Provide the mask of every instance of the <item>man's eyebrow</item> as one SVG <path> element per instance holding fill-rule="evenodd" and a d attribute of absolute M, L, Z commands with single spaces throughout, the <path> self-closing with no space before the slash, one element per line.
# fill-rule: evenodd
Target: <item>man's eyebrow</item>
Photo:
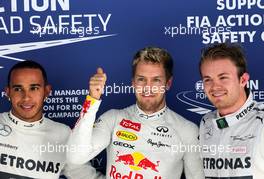
<path fill-rule="evenodd" d="M 13 88 L 23 87 L 21 86 L 23 85 L 16 84 L 11 86 Z"/>
<path fill-rule="evenodd" d="M 217 75 L 219 78 L 219 76 L 228 75 L 230 73 L 225 72 Z M 210 76 L 206 75 L 204 76 L 201 77 L 203 78 L 212 78 Z"/>
<path fill-rule="evenodd" d="M 154 77 L 150 77 L 153 78 L 162 78 L 164 76 L 152 76 Z M 146 76 L 140 75 L 136 75 L 136 77 L 144 77 Z"/>
<path fill-rule="evenodd" d="M 10 87 L 15 88 L 21 88 L 23 86 L 19 84 L 15 84 Z M 31 87 L 40 87 L 42 85 L 38 84 L 30 84 Z"/>
<path fill-rule="evenodd" d="M 204 76 L 201 77 L 203 78 L 212 78 L 210 76 L 206 75 Z"/>
<path fill-rule="evenodd" d="M 224 72 L 224 73 L 219 74 L 218 76 L 228 75 L 229 73 Z"/>
<path fill-rule="evenodd" d="M 153 76 L 155 77 L 151 77 L 154 78 L 162 78 L 164 76 Z"/>
<path fill-rule="evenodd" d="M 38 86 L 42 86 L 39 84 L 30 84 L 31 88 L 33 85 L 33 87 Z"/>

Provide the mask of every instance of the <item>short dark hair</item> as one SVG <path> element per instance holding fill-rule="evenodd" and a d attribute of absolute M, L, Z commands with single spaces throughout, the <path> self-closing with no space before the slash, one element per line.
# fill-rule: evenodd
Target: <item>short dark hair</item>
<path fill-rule="evenodd" d="M 173 60 L 171 56 L 168 52 L 167 50 L 161 48 L 155 47 L 147 47 L 138 51 L 134 56 L 132 64 L 132 73 L 133 77 L 134 77 L 137 65 L 140 61 L 162 64 L 165 70 L 167 80 L 169 80 L 173 75 Z"/>
<path fill-rule="evenodd" d="M 8 75 L 7 83 L 8 87 L 10 85 L 11 75 L 14 70 L 21 69 L 28 69 L 26 68 L 33 69 L 39 69 L 41 71 L 44 81 L 45 85 L 49 84 L 48 83 L 47 75 L 45 69 L 38 63 L 34 61 L 29 60 L 27 61 L 23 61 L 16 64 L 10 69 Z"/>
<path fill-rule="evenodd" d="M 246 58 L 244 53 L 243 50 L 240 45 L 236 44 L 225 43 L 221 43 L 219 44 L 214 44 L 202 50 L 202 53 L 201 58 L 199 63 L 199 67 L 200 73 L 201 75 L 201 68 L 202 64 L 206 61 L 212 61 L 221 59 L 226 58 L 228 59 L 236 66 L 238 74 L 238 77 L 241 77 L 247 70 Z"/>

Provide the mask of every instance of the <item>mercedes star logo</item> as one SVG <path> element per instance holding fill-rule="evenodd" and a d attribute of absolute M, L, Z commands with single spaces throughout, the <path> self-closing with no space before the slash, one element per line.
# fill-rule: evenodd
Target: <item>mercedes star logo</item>
<path fill-rule="evenodd" d="M 10 126 L 3 124 L 0 123 L 0 135 L 5 136 L 7 136 L 11 134 L 12 130 Z"/>

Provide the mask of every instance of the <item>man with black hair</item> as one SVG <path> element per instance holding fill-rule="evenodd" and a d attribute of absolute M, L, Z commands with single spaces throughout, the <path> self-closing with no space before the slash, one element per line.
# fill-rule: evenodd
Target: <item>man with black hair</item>
<path fill-rule="evenodd" d="M 17 178 L 15 179 L 29 178 L 58 179 L 62 173 L 70 179 L 83 179 L 88 178 L 90 179 L 103 178 L 101 175 L 97 174 L 94 168 L 87 164 L 81 165 L 66 164 L 66 152 L 69 148 L 65 145 L 70 134 L 70 128 L 63 124 L 51 120 L 43 116 L 43 103 L 50 93 L 51 87 L 48 83 L 46 72 L 41 65 L 33 61 L 24 61 L 13 66 L 9 72 L 8 77 L 8 82 L 5 90 L 8 98 L 11 104 L 11 110 L 0 114 L 0 178 L 2 179 Z"/>

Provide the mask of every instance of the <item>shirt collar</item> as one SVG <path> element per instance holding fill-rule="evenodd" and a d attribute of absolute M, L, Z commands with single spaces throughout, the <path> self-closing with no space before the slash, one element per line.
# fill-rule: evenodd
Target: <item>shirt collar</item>
<path fill-rule="evenodd" d="M 227 128 L 228 127 L 232 126 L 236 124 L 240 121 L 253 109 L 255 105 L 255 101 L 253 99 L 252 93 L 250 93 L 246 101 L 242 107 L 238 110 L 235 112 L 231 114 L 224 116 L 221 117 L 218 111 L 217 112 L 217 118 L 213 120 L 214 126 L 219 129 Z"/>
<path fill-rule="evenodd" d="M 38 128 L 43 122 L 44 117 L 42 116 L 43 117 L 39 120 L 34 122 L 27 122 L 20 119 L 13 115 L 11 111 L 10 112 L 9 111 L 7 115 L 9 119 L 9 120 L 12 124 L 21 128 Z"/>
<path fill-rule="evenodd" d="M 160 110 L 152 114 L 147 114 L 139 108 L 139 107 L 136 103 L 136 112 L 137 116 L 138 116 L 143 119 L 154 120 L 159 118 L 165 114 L 167 110 L 167 106 L 166 105 Z"/>

